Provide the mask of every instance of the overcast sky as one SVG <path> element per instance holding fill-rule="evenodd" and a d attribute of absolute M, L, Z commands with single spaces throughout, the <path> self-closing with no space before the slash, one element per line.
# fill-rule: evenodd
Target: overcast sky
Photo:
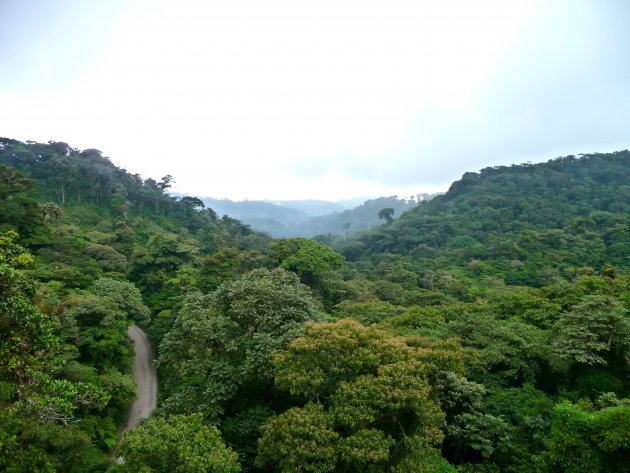
<path fill-rule="evenodd" d="M 78 149 L 97 148 L 122 167 L 146 177 L 174 176 L 180 193 L 237 199 L 344 198 L 354 196 L 403 195 L 444 189 L 464 172 L 492 165 L 542 161 L 562 155 L 630 149 L 630 2 L 626 0 L 430 0 L 314 0 L 0 0 L 0 135 L 21 140 L 63 141 Z"/>

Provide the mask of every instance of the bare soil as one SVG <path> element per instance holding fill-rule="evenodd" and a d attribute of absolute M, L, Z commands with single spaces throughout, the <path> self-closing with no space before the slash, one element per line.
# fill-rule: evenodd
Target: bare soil
<path fill-rule="evenodd" d="M 154 352 L 144 331 L 136 325 L 131 325 L 128 330 L 129 336 L 133 339 L 135 347 L 135 353 L 133 365 L 133 376 L 137 386 L 137 392 L 136 399 L 129 409 L 126 420 L 122 427 L 122 431 L 136 427 L 142 419 L 148 418 L 153 410 L 156 408 L 157 398 L 157 375 L 154 363 L 155 357 Z"/>

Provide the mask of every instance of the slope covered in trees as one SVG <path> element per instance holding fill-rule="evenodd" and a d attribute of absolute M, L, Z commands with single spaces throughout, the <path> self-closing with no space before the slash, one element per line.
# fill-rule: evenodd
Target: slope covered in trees
<path fill-rule="evenodd" d="M 11 471 L 104 471 L 112 466 L 108 455 L 135 391 L 131 373 L 132 344 L 127 336 L 127 327 L 133 322 L 148 328 L 154 340 L 159 340 L 172 324 L 171 310 L 187 292 L 213 286 L 257 266 L 261 251 L 269 246 L 270 239 L 230 218 L 220 219 L 193 199 L 174 199 L 165 193 L 173 178 L 145 179 L 117 167 L 95 150 L 78 151 L 63 143 L 26 143 L 0 138 L 0 268 L 2 293 L 0 303 L 0 364 L 0 403 L 1 470 Z"/>
<path fill-rule="evenodd" d="M 417 207 L 390 226 L 367 233 L 339 249 L 350 260 L 366 259 L 377 262 L 395 255 L 415 266 L 434 270 L 452 266 L 472 277 L 491 275 L 499 277 L 510 283 L 540 286 L 550 282 L 573 277 L 575 270 L 601 271 L 607 264 L 627 270 L 630 244 L 628 229 L 630 209 L 630 152 L 559 158 L 542 164 L 487 168 L 477 173 L 468 173 L 453 184 L 447 193 Z"/>
<path fill-rule="evenodd" d="M 629 152 L 561 158 L 543 164 L 493 168 L 467 174 L 444 195 L 416 207 L 396 221 L 352 238 L 320 238 L 334 246 L 303 238 L 273 240 L 232 219 L 218 217 L 193 198 L 175 199 L 165 193 L 172 179 L 145 180 L 114 166 L 96 150 L 77 151 L 62 143 L 36 144 L 0 139 L 0 469 L 8 471 L 116 471 L 403 472 L 625 472 L 630 461 L 630 239 Z M 149 421 L 128 433 L 119 450 L 129 462 L 116 466 L 107 455 L 135 390 L 129 374 L 131 346 L 125 332 L 132 320 L 146 328 L 158 350 L 159 406 Z"/>

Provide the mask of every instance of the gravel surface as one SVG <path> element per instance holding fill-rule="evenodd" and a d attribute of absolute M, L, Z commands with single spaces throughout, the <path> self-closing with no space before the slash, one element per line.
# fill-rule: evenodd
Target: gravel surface
<path fill-rule="evenodd" d="M 156 369 L 153 363 L 155 358 L 153 350 L 144 331 L 135 325 L 131 325 L 128 330 L 129 336 L 133 339 L 135 347 L 135 355 L 133 365 L 133 376 L 137 386 L 137 394 L 136 399 L 129 409 L 126 420 L 122 428 L 123 431 L 137 426 L 141 420 L 147 418 L 156 407 L 157 399 L 157 378 Z"/>

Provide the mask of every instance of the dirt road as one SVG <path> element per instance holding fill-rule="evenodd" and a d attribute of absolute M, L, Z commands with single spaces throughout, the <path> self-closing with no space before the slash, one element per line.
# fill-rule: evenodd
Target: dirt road
<path fill-rule="evenodd" d="M 122 431 L 136 427 L 141 419 L 147 418 L 156 407 L 157 397 L 157 376 L 155 367 L 153 363 L 154 359 L 154 353 L 145 333 L 142 329 L 135 325 L 131 325 L 128 330 L 129 336 L 133 339 L 135 347 L 135 353 L 133 365 L 133 376 L 137 386 L 137 393 L 136 400 L 129 409 L 126 420 L 122 427 Z"/>

